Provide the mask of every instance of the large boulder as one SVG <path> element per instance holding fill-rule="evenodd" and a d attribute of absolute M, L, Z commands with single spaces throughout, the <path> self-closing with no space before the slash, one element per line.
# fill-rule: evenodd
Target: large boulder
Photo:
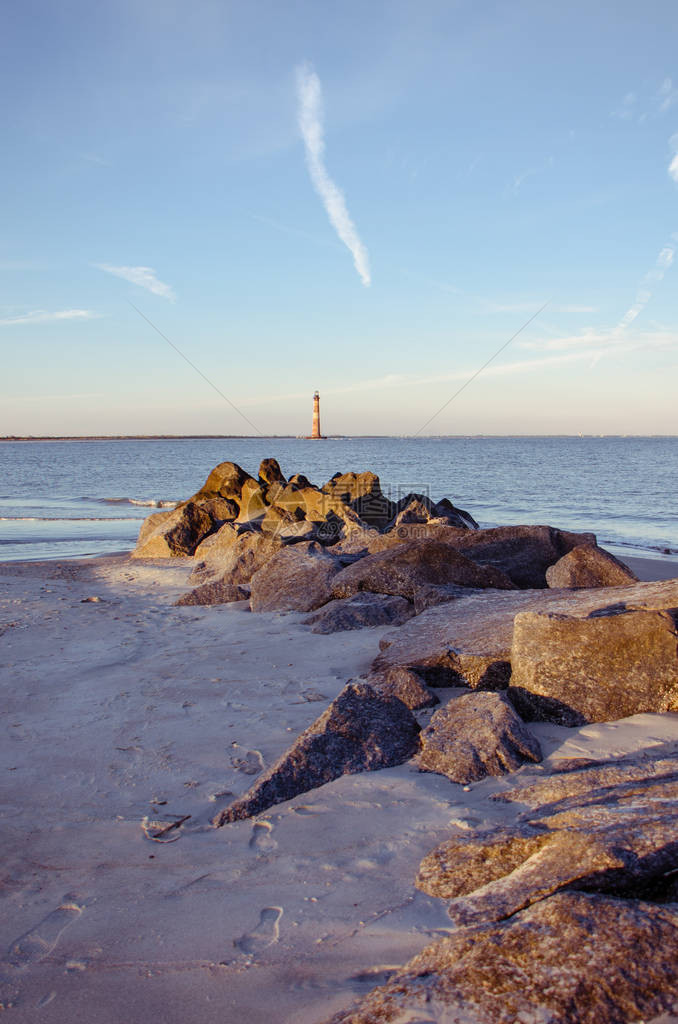
<path fill-rule="evenodd" d="M 350 598 L 331 600 L 304 620 L 304 624 L 311 625 L 311 632 L 327 634 L 370 627 L 387 625 L 398 626 L 415 614 L 413 605 L 402 597 L 361 592 Z"/>
<path fill-rule="evenodd" d="M 614 720 L 643 712 L 678 711 L 678 608 L 661 611 L 617 609 L 613 607 L 581 617 L 550 612 L 521 612 L 515 617 L 511 655 L 511 696 L 524 717 L 548 720 L 570 726 Z"/>
<path fill-rule="evenodd" d="M 319 718 L 298 738 L 290 749 L 262 775 L 246 794 L 216 816 L 212 822 L 218 826 L 261 813 L 270 807 L 318 787 L 343 775 L 375 770 L 399 764 L 409 759 L 418 749 L 419 727 L 411 712 L 396 698 L 379 694 L 364 682 L 347 685 Z"/>
<path fill-rule="evenodd" d="M 478 692 L 464 695 L 454 699 L 434 714 L 421 736 L 422 749 L 418 761 L 420 769 L 443 774 L 453 782 L 466 784 L 491 775 L 497 776 L 515 771 L 526 762 L 538 762 L 543 759 L 539 742 L 518 716 L 505 695 L 491 692 Z"/>
<path fill-rule="evenodd" d="M 376 474 L 369 472 L 357 473 L 352 472 L 344 474 L 337 473 L 323 486 L 322 491 L 334 501 L 349 506 L 369 525 L 380 529 L 385 527 L 393 517 L 395 506 L 382 492 L 379 478 Z"/>
<path fill-rule="evenodd" d="M 266 491 L 259 482 L 249 478 L 243 484 L 239 499 L 240 511 L 236 522 L 240 524 L 259 524 L 266 513 L 268 508 Z"/>
<path fill-rule="evenodd" d="M 625 586 L 639 581 L 638 577 L 622 562 L 609 553 L 595 545 L 578 545 L 547 569 L 546 574 L 547 585 L 551 588 L 579 588 L 611 586 Z"/>
<path fill-rule="evenodd" d="M 340 556 L 348 555 L 356 559 L 394 546 L 394 542 L 388 534 L 383 534 L 375 527 L 367 525 L 354 510 L 347 506 L 343 506 L 334 513 L 330 512 L 326 518 L 327 522 L 334 523 L 336 535 L 333 539 L 333 554 Z"/>
<path fill-rule="evenodd" d="M 505 921 L 460 930 L 430 945 L 355 1007 L 335 1014 L 330 1024 L 361 1024 L 459 1022 L 466 1024 L 619 1024 L 654 1019 L 658 1014 L 678 1012 L 678 914 L 675 907 L 581 893 L 560 893 Z"/>
<path fill-rule="evenodd" d="M 241 497 L 243 485 L 253 478 L 238 465 L 232 462 L 223 462 L 216 466 L 210 473 L 204 485 L 193 497 L 197 501 L 218 497 L 237 500 Z"/>
<path fill-rule="evenodd" d="M 585 543 L 596 544 L 595 535 L 588 533 L 579 534 L 560 530 L 550 526 L 517 525 L 478 530 L 460 530 L 453 538 L 448 532 L 449 542 L 468 557 L 482 565 L 493 566 L 503 572 L 521 589 L 537 589 L 546 587 L 546 570 L 574 547 Z"/>
<path fill-rule="evenodd" d="M 651 583 L 639 583 L 623 588 L 614 587 L 586 590 L 474 591 L 436 607 L 431 607 L 394 632 L 385 634 L 379 641 L 381 652 L 373 664 L 376 671 L 399 666 L 411 668 L 420 673 L 429 685 L 448 686 L 468 686 L 473 689 L 503 689 L 508 685 L 511 675 L 511 654 L 515 616 L 524 610 L 546 611 L 583 617 L 609 607 L 633 609 L 662 609 L 678 607 L 678 579 Z"/>
<path fill-rule="evenodd" d="M 566 888 L 632 897 L 675 898 L 675 873 L 678 868 L 677 810 L 678 758 L 675 754 L 659 759 L 657 764 L 635 755 L 603 765 L 587 765 L 501 795 L 497 799 L 530 807 L 511 827 L 473 831 L 443 842 L 422 860 L 416 883 L 424 892 L 451 901 L 447 912 L 457 925 L 470 925 L 505 918 L 553 893 Z"/>
<path fill-rule="evenodd" d="M 301 542 L 278 551 L 260 568 L 251 576 L 251 607 L 254 612 L 289 611 L 309 612 L 327 603 L 331 597 L 331 583 L 338 570 L 338 565 L 335 559 L 324 552 L 323 548 L 313 542 Z"/>
<path fill-rule="evenodd" d="M 200 542 L 217 528 L 217 523 L 212 515 L 196 501 L 191 500 L 167 512 L 159 512 L 148 517 L 142 525 L 137 545 L 131 555 L 135 558 L 166 558 L 193 555 Z"/>
<path fill-rule="evenodd" d="M 217 538 L 224 534 L 223 544 L 218 543 L 216 537 L 213 547 L 200 546 L 195 553 L 201 559 L 189 578 L 189 583 L 198 584 L 209 582 L 219 582 L 233 584 L 248 583 L 254 574 L 272 558 L 283 546 L 283 542 L 279 537 L 248 529 L 234 530 L 226 525 L 216 534 Z"/>
<path fill-rule="evenodd" d="M 457 508 L 446 498 L 435 504 L 428 496 L 417 493 L 409 493 L 396 504 L 394 517 L 387 527 L 388 532 L 395 532 L 402 531 L 398 535 L 404 539 L 415 539 L 417 535 L 416 529 L 411 531 L 405 528 L 416 525 L 433 523 L 442 526 L 454 526 L 461 529 L 477 529 L 479 524 L 465 511 Z"/>
<path fill-rule="evenodd" d="M 196 560 L 215 563 L 221 562 L 228 556 L 231 549 L 243 531 L 243 529 L 232 522 L 224 522 L 216 531 L 205 538 L 196 548 L 194 554 Z"/>
<path fill-rule="evenodd" d="M 490 567 L 481 567 L 448 545 L 434 540 L 412 540 L 392 548 L 365 557 L 341 571 L 333 583 L 333 595 L 338 598 L 349 597 L 360 591 L 367 591 L 400 595 L 413 602 L 418 587 L 430 583 L 439 584 L 456 583 L 470 587 L 493 587 L 501 589 L 513 589 L 513 584 L 500 571 Z"/>
<path fill-rule="evenodd" d="M 397 667 L 410 668 L 417 672 L 432 686 L 467 686 L 472 689 L 498 690 L 507 688 L 510 677 L 510 656 L 514 617 L 518 610 L 529 606 L 540 592 L 484 590 L 467 592 L 468 596 L 428 609 L 394 632 L 385 634 L 380 641 L 381 654 L 373 661 L 373 670 L 381 671 Z"/>
<path fill-rule="evenodd" d="M 260 465 L 258 474 L 260 483 L 263 485 L 279 484 L 286 485 L 287 482 L 276 459 L 272 458 L 267 458 L 262 461 Z"/>

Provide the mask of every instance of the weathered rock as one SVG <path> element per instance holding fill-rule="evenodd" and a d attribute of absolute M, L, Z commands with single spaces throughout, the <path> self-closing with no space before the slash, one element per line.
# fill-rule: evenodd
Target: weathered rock
<path fill-rule="evenodd" d="M 277 493 L 275 500 L 277 506 L 297 515 L 299 509 L 303 516 L 311 520 L 323 520 L 335 504 L 338 508 L 340 503 L 332 501 L 330 497 L 312 485 L 302 486 L 290 481 L 284 489 Z"/>
<path fill-rule="evenodd" d="M 411 710 L 419 710 L 435 706 L 439 703 L 439 698 L 427 688 L 422 678 L 416 673 L 408 669 L 394 668 L 382 673 L 371 673 L 367 678 L 367 683 L 380 693 L 396 697 L 400 700 Z"/>
<path fill-rule="evenodd" d="M 311 632 L 324 634 L 385 625 L 400 625 L 415 614 L 411 603 L 402 597 L 387 595 L 380 595 L 364 592 L 345 599 L 331 600 L 304 620 L 304 624 L 311 625 Z"/>
<path fill-rule="evenodd" d="M 422 749 L 418 761 L 420 769 L 445 775 L 453 782 L 466 784 L 491 775 L 502 775 L 516 770 L 528 761 L 537 762 L 543 760 L 539 742 L 518 716 L 507 698 L 502 694 L 487 692 L 467 694 L 451 700 L 446 706 L 435 713 L 421 736 Z"/>
<path fill-rule="evenodd" d="M 274 554 L 251 578 L 251 607 L 254 612 L 287 611 L 309 612 L 325 604 L 331 599 L 331 582 L 338 568 L 336 560 L 324 552 L 323 548 L 313 542 L 301 542 L 292 546 L 286 547 Z"/>
<path fill-rule="evenodd" d="M 166 524 L 175 522 L 176 518 L 175 514 L 179 505 L 177 508 L 164 510 L 149 514 L 144 520 L 141 525 L 137 540 L 136 550 L 132 552 L 132 557 L 138 557 L 137 552 L 143 548 L 150 538 L 157 534 L 160 534 Z"/>
<path fill-rule="evenodd" d="M 462 528 L 479 529 L 478 522 L 466 511 L 456 507 L 449 499 L 443 498 L 434 505 L 435 518 L 439 520 L 443 519 L 447 521 L 449 525 L 455 525 Z"/>
<path fill-rule="evenodd" d="M 393 517 L 395 506 L 382 492 L 378 475 L 370 472 L 356 473 L 352 472 L 343 474 L 337 473 L 323 486 L 322 491 L 331 498 L 343 504 L 348 505 L 369 525 L 379 528 L 385 527 Z"/>
<path fill-rule="evenodd" d="M 244 482 L 239 500 L 240 510 L 236 523 L 246 524 L 260 521 L 266 513 L 268 506 L 263 488 L 257 481 L 249 479 Z"/>
<path fill-rule="evenodd" d="M 206 548 L 202 544 L 195 554 L 204 556 L 189 578 L 189 583 L 218 582 L 234 584 L 248 583 L 253 575 L 278 551 L 283 547 L 283 541 L 278 537 L 264 534 L 260 531 L 245 529 L 233 536 L 231 527 L 226 526 L 221 528 L 217 537 L 224 533 L 223 544 L 219 544 L 215 541 L 214 547 Z"/>
<path fill-rule="evenodd" d="M 417 539 L 417 532 L 404 529 L 409 526 L 434 523 L 447 526 L 451 525 L 461 529 L 477 528 L 477 524 L 469 514 L 457 508 L 447 499 L 434 503 L 425 495 L 411 492 L 397 503 L 394 517 L 386 528 L 388 532 L 402 530 L 398 535 L 403 539 Z"/>
<path fill-rule="evenodd" d="M 643 712 L 678 711 L 678 609 L 661 611 L 607 609 L 583 618 L 548 612 L 521 612 L 515 618 L 511 659 L 512 671 L 510 692 L 513 701 L 525 717 L 553 721 L 570 726 L 614 720 Z"/>
<path fill-rule="evenodd" d="M 546 570 L 574 547 L 583 544 L 596 544 L 595 534 L 587 533 L 574 533 L 560 530 L 550 526 L 533 526 L 527 525 L 507 526 L 484 529 L 460 529 L 456 527 L 432 523 L 417 528 L 425 535 L 450 544 L 469 558 L 481 565 L 494 567 L 505 573 L 514 584 L 522 589 L 540 589 L 546 587 Z"/>
<path fill-rule="evenodd" d="M 628 814 L 618 808 L 639 802 L 651 811 L 661 810 L 669 801 L 678 802 L 678 752 L 662 751 L 659 755 L 631 754 L 605 761 L 592 761 L 579 758 L 560 761 L 552 774 L 528 786 L 511 789 L 495 796 L 493 800 L 522 804 L 528 809 L 519 816 L 527 820 L 549 819 L 556 821 L 558 813 L 576 811 L 596 820 L 602 808 L 611 808 L 615 813 Z"/>
<path fill-rule="evenodd" d="M 362 557 L 394 546 L 393 542 L 387 534 L 383 534 L 374 527 L 368 526 L 363 522 L 355 511 L 348 507 L 344 507 L 335 515 L 338 526 L 332 553 L 338 555 L 353 555 Z"/>
<path fill-rule="evenodd" d="M 363 1024 L 457 1022 L 471 1024 L 516 1024 L 520 1021 L 547 1024 L 617 1024 L 645 1020 L 678 1009 L 678 915 L 674 907 L 579 893 L 560 893 L 502 923 L 462 929 L 424 949 L 386 983 L 365 997 L 357 1007 L 335 1014 L 330 1024 Z"/>
<path fill-rule="evenodd" d="M 246 584 L 234 584 L 219 582 L 203 584 L 183 595 L 174 603 L 178 606 L 207 606 L 248 600 L 250 595 L 250 587 Z"/>
<path fill-rule="evenodd" d="M 276 804 L 318 787 L 343 775 L 375 770 L 401 763 L 411 757 L 418 748 L 419 726 L 410 711 L 396 698 L 379 694 L 368 685 L 363 683 L 347 685 L 319 718 L 300 736 L 289 750 L 259 778 L 249 792 L 215 817 L 213 823 L 218 826 L 257 814 Z"/>
<path fill-rule="evenodd" d="M 198 501 L 218 497 L 237 500 L 241 497 L 242 489 L 246 481 L 252 480 L 251 476 L 239 466 L 232 462 L 225 462 L 218 465 L 212 470 L 203 486 L 194 496 L 194 500 Z"/>
<path fill-rule="evenodd" d="M 449 914 L 456 924 L 465 925 L 504 918 L 563 888 L 664 900 L 678 866 L 678 755 L 674 754 L 656 763 L 636 755 L 602 766 L 587 766 L 496 797 L 502 800 L 527 804 L 530 810 L 522 814 L 515 826 L 466 834 L 444 842 L 422 860 L 416 885 L 428 894 L 451 900 Z"/>
<path fill-rule="evenodd" d="M 452 686 L 468 686 L 473 689 L 501 689 L 507 687 L 511 673 L 511 653 L 514 619 L 517 613 L 525 610 L 548 611 L 585 617 L 591 612 L 609 607 L 659 609 L 678 607 L 678 580 L 649 583 L 639 583 L 628 587 L 585 590 L 544 590 L 504 592 L 494 590 L 476 591 L 445 604 L 428 609 L 393 633 L 388 633 L 379 640 L 382 652 L 374 662 L 375 671 L 399 666 L 412 668 L 423 676 L 429 685 Z"/>
<path fill-rule="evenodd" d="M 425 584 L 415 592 L 414 603 L 415 611 L 417 615 L 430 608 L 469 596 L 476 588 L 469 588 L 454 584 L 441 585 Z"/>
<path fill-rule="evenodd" d="M 299 529 L 302 522 L 304 525 L 303 529 L 313 531 L 314 525 L 305 520 L 303 510 L 298 507 L 293 510 L 284 508 L 274 504 L 268 508 L 260 522 L 260 529 L 266 534 L 279 534 L 283 529 L 294 528 Z"/>
<path fill-rule="evenodd" d="M 417 672 L 432 686 L 467 686 L 473 689 L 499 690 L 507 688 L 510 677 L 510 656 L 514 617 L 517 611 L 535 601 L 535 592 L 486 590 L 461 597 L 450 603 L 428 609 L 393 633 L 387 633 L 380 641 L 381 653 L 373 662 L 373 670 L 380 671 L 395 667 L 407 667 Z"/>
<path fill-rule="evenodd" d="M 146 520 L 142 526 L 138 543 L 131 555 L 135 558 L 163 558 L 192 555 L 202 540 L 216 528 L 215 521 L 211 514 L 193 499 L 166 513 L 157 513 Z"/>
<path fill-rule="evenodd" d="M 596 545 L 584 544 L 574 548 L 546 570 L 546 580 L 549 588 L 574 588 L 616 586 L 624 586 L 638 581 L 638 577 L 622 562 Z"/>
<path fill-rule="evenodd" d="M 260 465 L 258 474 L 260 482 L 267 485 L 278 483 L 285 485 L 287 482 L 276 459 L 272 458 L 267 458 L 262 461 Z"/>
<path fill-rule="evenodd" d="M 314 488 L 314 486 L 305 475 L 297 473 L 292 475 L 289 479 L 288 483 L 300 489 L 309 488 Z"/>
<path fill-rule="evenodd" d="M 222 562 L 243 531 L 241 527 L 235 525 L 231 522 L 226 522 L 199 544 L 194 553 L 196 560 L 208 562 Z"/>
<path fill-rule="evenodd" d="M 234 499 L 229 499 L 217 497 L 204 500 L 199 503 L 201 508 L 211 516 L 214 522 L 217 527 L 227 522 L 234 521 L 239 514 L 239 507 L 237 503 Z"/>
<path fill-rule="evenodd" d="M 490 567 L 480 567 L 446 544 L 433 540 L 414 540 L 365 557 L 340 572 L 334 582 L 332 594 L 336 597 L 349 597 L 360 591 L 396 594 L 413 601 L 417 590 L 423 585 L 429 583 L 439 584 L 456 583 L 470 587 L 495 587 L 501 589 L 512 589 L 513 585 L 501 572 Z"/>

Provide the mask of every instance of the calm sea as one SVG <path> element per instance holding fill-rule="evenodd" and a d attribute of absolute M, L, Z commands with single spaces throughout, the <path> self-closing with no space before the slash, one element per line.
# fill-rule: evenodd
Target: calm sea
<path fill-rule="evenodd" d="M 678 553 L 678 522 L 676 492 L 678 477 L 678 437 L 466 437 L 458 438 L 347 438 L 312 442 L 300 439 L 263 438 L 0 442 L 0 560 L 86 556 L 133 548 L 142 519 L 154 509 L 168 507 L 196 491 L 216 464 L 230 459 L 255 475 L 263 457 L 276 457 L 286 475 L 301 472 L 320 485 L 336 472 L 373 470 L 394 499 L 412 490 L 426 493 L 436 500 L 444 496 L 471 513 L 481 526 L 512 524 L 548 524 L 562 528 L 595 531 L 601 544 L 621 553 L 655 556 Z"/>

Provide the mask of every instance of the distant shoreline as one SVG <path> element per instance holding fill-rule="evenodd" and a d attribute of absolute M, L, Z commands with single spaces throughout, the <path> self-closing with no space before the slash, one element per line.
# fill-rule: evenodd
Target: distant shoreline
<path fill-rule="evenodd" d="M 0 443 L 31 442 L 78 442 L 107 441 L 206 440 L 316 440 L 307 436 L 297 435 L 219 435 L 215 434 L 199 435 L 195 434 L 183 435 L 160 434 L 156 435 L 135 435 L 82 435 L 62 436 L 52 435 L 0 436 Z M 678 439 L 678 435 L 586 434 L 471 434 L 445 435 L 427 435 L 423 437 L 416 435 L 339 435 L 323 435 L 322 439 L 339 440 L 433 440 L 456 440 L 527 439 L 568 438 L 585 440 L 590 439 Z"/>

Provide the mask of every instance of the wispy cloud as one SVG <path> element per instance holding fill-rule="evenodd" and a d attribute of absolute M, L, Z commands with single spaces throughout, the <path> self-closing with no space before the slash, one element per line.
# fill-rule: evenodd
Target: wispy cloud
<path fill-rule="evenodd" d="M 626 312 L 618 324 L 618 328 L 624 328 L 631 324 L 643 310 L 652 296 L 651 284 L 661 282 L 666 272 L 672 266 L 676 247 L 673 241 L 662 248 L 655 262 L 655 266 L 645 274 L 638 288 L 634 303 Z"/>
<path fill-rule="evenodd" d="M 652 287 L 661 282 L 674 261 L 678 240 L 678 236 L 672 236 L 669 243 L 662 247 L 653 266 L 643 277 L 638 287 L 634 301 L 614 327 L 587 327 L 576 333 L 539 340 L 519 342 L 519 347 L 550 352 L 572 350 L 585 350 L 598 359 L 601 355 L 611 351 L 631 351 L 640 348 L 656 348 L 677 347 L 678 335 L 675 331 L 655 327 L 642 333 L 636 331 L 629 336 L 629 330 L 652 298 Z"/>
<path fill-rule="evenodd" d="M 95 267 L 145 289 L 154 294 L 175 302 L 175 296 L 171 286 L 159 280 L 153 268 L 142 266 L 115 266 L 104 263 L 95 263 Z"/>
<path fill-rule="evenodd" d="M 649 118 L 655 119 L 661 117 L 678 102 L 678 90 L 671 77 L 666 76 L 651 95 L 646 92 L 644 97 L 639 97 L 636 92 L 631 91 L 626 94 L 616 108 L 611 111 L 610 115 L 618 120 L 644 122 Z"/>
<path fill-rule="evenodd" d="M 658 107 L 658 112 L 663 113 L 670 109 L 678 100 L 678 88 L 675 87 L 670 77 L 666 77 L 663 81 L 655 97 L 655 101 Z"/>
<path fill-rule="evenodd" d="M 297 68 L 298 121 L 305 147 L 307 164 L 312 184 L 322 201 L 330 221 L 341 240 L 352 254 L 354 265 L 365 287 L 371 284 L 368 254 L 349 215 L 343 194 L 328 174 L 324 160 L 325 151 L 321 87 L 319 78 L 308 64 Z"/>
<path fill-rule="evenodd" d="M 56 311 L 50 312 L 42 310 L 37 310 L 13 316 L 0 319 L 0 325 L 5 326 L 9 326 L 21 324 L 33 324 L 53 322 L 69 320 L 87 320 L 99 318 L 101 315 L 89 310 L 72 309 L 70 310 Z"/>
<path fill-rule="evenodd" d="M 673 156 L 668 168 L 668 173 L 675 182 L 678 183 L 678 132 L 670 138 L 669 143 Z"/>

